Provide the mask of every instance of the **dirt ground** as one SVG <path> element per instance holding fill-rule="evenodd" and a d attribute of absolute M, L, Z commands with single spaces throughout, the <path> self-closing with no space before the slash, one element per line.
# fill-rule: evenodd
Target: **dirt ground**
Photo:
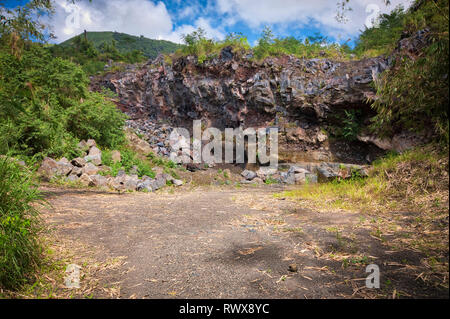
<path fill-rule="evenodd" d="M 121 194 L 92 190 L 67 189 L 50 186 L 43 187 L 46 199 L 50 205 L 43 213 L 44 220 L 54 231 L 59 240 L 66 241 L 69 250 L 71 242 L 79 243 L 91 251 L 98 263 L 112 258 L 123 261 L 120 266 L 98 274 L 100 285 L 91 293 L 94 298 L 112 297 L 104 292 L 114 288 L 118 298 L 425 298 L 429 297 L 448 298 L 448 289 L 424 277 L 422 260 L 423 256 L 420 252 L 407 250 L 393 250 L 371 233 L 373 227 L 365 214 L 345 212 L 315 212 L 301 207 L 296 203 L 283 198 L 276 198 L 272 195 L 283 190 L 280 186 L 213 186 L 173 189 L 155 193 L 129 193 Z M 377 264 L 380 270 L 380 289 L 365 288 L 366 269 L 367 264 Z M 406 211 L 403 215 L 404 223 L 415 217 Z M 395 240 L 395 235 L 387 240 Z"/>

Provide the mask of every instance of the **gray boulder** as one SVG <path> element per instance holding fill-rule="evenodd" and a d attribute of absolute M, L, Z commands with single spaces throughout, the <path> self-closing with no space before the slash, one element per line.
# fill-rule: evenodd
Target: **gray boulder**
<path fill-rule="evenodd" d="M 85 174 L 90 175 L 94 175 L 98 173 L 99 169 L 99 168 L 92 163 L 87 163 L 82 169 L 82 173 Z"/>
<path fill-rule="evenodd" d="M 303 173 L 298 173 L 294 174 L 295 184 L 302 184 L 306 182 L 306 173 L 302 172 Z"/>
<path fill-rule="evenodd" d="M 66 159 L 68 158 L 62 157 L 58 162 L 58 163 L 65 164 L 70 164 L 70 162 Z"/>
<path fill-rule="evenodd" d="M 68 159 L 62 158 L 64 159 L 57 162 L 56 161 L 57 167 L 56 175 L 59 176 L 65 176 L 69 175 L 72 170 L 73 166 L 66 160 Z"/>
<path fill-rule="evenodd" d="M 146 191 L 151 192 L 153 191 L 152 184 L 153 179 L 149 178 L 138 183 L 136 189 L 138 191 Z"/>
<path fill-rule="evenodd" d="M 46 180 L 48 181 L 54 177 L 55 176 L 66 176 L 70 173 L 72 169 L 72 165 L 68 164 L 64 162 L 57 162 L 53 159 L 46 157 L 41 164 L 40 168 L 38 169 L 38 173 Z"/>
<path fill-rule="evenodd" d="M 123 184 L 127 190 L 132 190 L 132 191 L 136 190 L 139 180 L 138 175 L 125 175 L 123 179 Z"/>
<path fill-rule="evenodd" d="M 173 185 L 178 186 L 182 186 L 184 183 L 182 180 L 174 179 L 172 181 Z"/>
<path fill-rule="evenodd" d="M 78 167 L 82 167 L 86 165 L 86 160 L 82 159 L 84 158 L 78 157 L 76 158 L 74 158 L 71 162 L 72 165 Z"/>
<path fill-rule="evenodd" d="M 101 152 L 96 146 L 92 146 L 89 150 L 89 151 L 88 155 L 84 157 L 84 160 L 87 162 L 91 162 L 96 165 L 100 165 L 102 163 L 101 156 Z"/>
<path fill-rule="evenodd" d="M 81 167 L 73 166 L 72 170 L 70 174 L 70 175 L 74 175 L 78 177 L 81 176 L 82 172 L 82 168 Z"/>
<path fill-rule="evenodd" d="M 89 146 L 87 144 L 85 140 L 80 141 L 77 145 L 77 148 L 82 151 L 84 152 L 89 150 Z"/>
<path fill-rule="evenodd" d="M 93 180 L 92 180 L 90 176 L 84 173 L 80 176 L 79 180 L 80 182 L 81 183 L 86 186 L 94 186 Z"/>
<path fill-rule="evenodd" d="M 330 168 L 328 167 L 319 167 L 317 168 L 318 176 L 318 180 L 321 182 L 326 182 L 331 181 L 337 178 L 339 175 Z"/>
<path fill-rule="evenodd" d="M 244 170 L 241 174 L 245 179 L 250 181 L 254 179 L 258 175 L 254 172 L 249 170 Z"/>
<path fill-rule="evenodd" d="M 295 174 L 290 173 L 286 172 L 281 172 L 280 175 L 280 179 L 282 183 L 289 184 L 295 184 Z"/>
<path fill-rule="evenodd" d="M 93 185 L 97 187 L 102 187 L 107 186 L 107 178 L 101 175 L 95 174 L 97 175 L 94 175 L 90 176 L 92 180 Z"/>
<path fill-rule="evenodd" d="M 72 175 L 72 174 L 68 176 L 67 176 L 65 180 L 68 182 L 74 182 L 78 181 L 79 177 L 76 175 Z"/>
<path fill-rule="evenodd" d="M 297 174 L 302 173 L 308 173 L 310 172 L 306 169 L 298 166 L 291 166 L 288 172 L 291 173 Z"/>
<path fill-rule="evenodd" d="M 258 177 L 262 178 L 260 179 L 265 179 L 265 177 L 273 175 L 277 173 L 278 172 L 278 168 L 269 166 L 261 166 L 256 173 Z"/>
<path fill-rule="evenodd" d="M 157 174 L 154 180 L 153 180 L 151 184 L 153 190 L 157 190 L 165 186 L 167 181 L 167 174 Z"/>
<path fill-rule="evenodd" d="M 86 145 L 90 148 L 97 146 L 96 141 L 93 139 L 89 139 L 86 141 Z"/>
<path fill-rule="evenodd" d="M 317 183 L 318 181 L 318 175 L 313 173 L 306 173 L 305 175 L 305 179 L 307 183 Z"/>

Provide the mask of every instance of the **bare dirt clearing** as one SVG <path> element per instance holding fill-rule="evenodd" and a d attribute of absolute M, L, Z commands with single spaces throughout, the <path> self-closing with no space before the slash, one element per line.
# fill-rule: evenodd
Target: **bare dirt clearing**
<path fill-rule="evenodd" d="M 407 250 L 392 250 L 381 240 L 371 234 L 373 227 L 369 217 L 363 214 L 344 212 L 316 212 L 301 208 L 297 203 L 281 198 L 274 198 L 273 193 L 282 191 L 277 187 L 201 187 L 154 193 L 131 193 L 119 194 L 88 190 L 66 189 L 45 186 L 43 190 L 50 205 L 43 213 L 44 220 L 52 227 L 60 240 L 81 243 L 90 249 L 100 263 L 110 259 L 123 261 L 120 266 L 98 275 L 99 286 L 91 293 L 93 297 L 145 298 L 364 298 L 430 297 L 448 298 L 448 288 L 424 277 L 422 260 L 424 256 L 420 252 Z M 381 289 L 365 289 L 366 265 L 376 263 L 381 271 Z M 413 213 L 400 213 L 406 218 L 414 218 Z M 113 288 L 116 294 L 104 293 Z M 398 234 L 386 239 L 392 242 Z"/>

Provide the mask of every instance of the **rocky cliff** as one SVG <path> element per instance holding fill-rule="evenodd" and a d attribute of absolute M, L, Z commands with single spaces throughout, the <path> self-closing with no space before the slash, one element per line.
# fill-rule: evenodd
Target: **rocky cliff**
<path fill-rule="evenodd" d="M 145 135 L 151 144 L 166 151 L 166 144 L 171 125 L 192 128 L 192 119 L 202 119 L 205 126 L 221 128 L 230 127 L 278 127 L 280 131 L 280 162 L 317 161 L 342 161 L 360 163 L 369 162 L 392 146 L 378 142 L 376 138 L 364 136 L 364 129 L 374 114 L 366 100 L 374 95 L 373 82 L 389 65 L 389 59 L 382 57 L 361 60 L 337 62 L 326 59 L 301 59 L 291 56 L 268 58 L 261 62 L 256 62 L 250 53 L 235 53 L 230 46 L 222 50 L 220 55 L 200 63 L 195 56 L 182 57 L 168 64 L 162 56 L 142 66 L 129 66 L 124 72 L 110 73 L 93 81 L 93 88 L 107 87 L 118 94 L 118 106 L 131 116 L 129 124 Z M 342 132 L 348 123 L 350 114 L 355 122 L 352 133 L 359 133 L 359 138 L 342 136 Z"/>

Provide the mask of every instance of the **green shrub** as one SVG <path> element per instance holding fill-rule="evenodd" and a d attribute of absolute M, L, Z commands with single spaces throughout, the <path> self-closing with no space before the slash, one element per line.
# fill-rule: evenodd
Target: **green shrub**
<path fill-rule="evenodd" d="M 77 104 L 70 108 L 67 113 L 68 115 L 67 130 L 80 139 L 87 139 L 91 138 L 96 140 L 99 145 L 109 147 L 114 147 L 124 143 L 124 138 L 123 127 L 125 123 L 125 115 L 119 111 L 113 103 L 105 100 L 104 96 L 98 93 L 89 93 L 83 103 Z"/>
<path fill-rule="evenodd" d="M 417 132 L 431 132 L 443 145 L 448 146 L 449 138 L 449 119 L 448 115 L 449 101 L 449 80 L 448 76 L 449 62 L 449 22 L 448 18 L 449 10 L 449 1 L 445 0 L 437 3 L 433 1 L 424 2 L 414 11 L 409 12 L 405 17 L 405 23 L 404 28 L 411 34 L 426 27 L 431 28 L 428 36 L 431 44 L 427 47 L 414 54 L 403 52 L 398 53 L 395 57 L 395 63 L 393 67 L 384 73 L 376 83 L 377 91 L 377 98 L 372 105 L 378 114 L 374 117 L 372 127 L 378 134 L 390 136 L 397 131 L 406 130 Z"/>
<path fill-rule="evenodd" d="M 32 174 L 25 168 L 15 163 L 14 159 L 3 157 L 0 160 L 0 268 L 0 286 L 10 290 L 18 287 L 26 281 L 27 277 L 35 268 L 39 262 L 40 250 L 39 242 L 37 237 L 41 229 L 38 214 L 35 203 L 41 201 L 41 196 L 36 185 L 33 181 Z"/>
<path fill-rule="evenodd" d="M 239 33 L 231 33 L 222 41 L 216 41 L 212 39 L 208 39 L 205 32 L 202 28 L 198 28 L 197 30 L 189 34 L 183 36 L 183 40 L 186 45 L 177 51 L 177 55 L 194 55 L 198 57 L 198 63 L 200 64 L 214 57 L 218 56 L 222 49 L 229 46 L 233 48 L 234 51 L 242 51 L 244 52 L 250 49 L 250 45 L 249 45 L 246 37 Z"/>
<path fill-rule="evenodd" d="M 331 42 L 325 37 L 317 33 L 313 36 L 309 36 L 303 40 L 292 37 L 278 38 L 273 35 L 270 28 L 266 27 L 263 31 L 261 37 L 258 41 L 258 45 L 253 49 L 255 57 L 258 61 L 270 56 L 294 55 L 300 58 L 322 58 L 347 59 L 352 50 L 346 45 L 341 45 Z"/>
<path fill-rule="evenodd" d="M 389 54 L 395 47 L 404 29 L 404 21 L 406 13 L 402 6 L 398 6 L 388 14 L 384 14 L 380 15 L 378 27 L 366 28 L 358 37 L 354 51 L 359 57 L 369 57 L 378 56 L 382 54 Z"/>
<path fill-rule="evenodd" d="M 152 170 L 152 166 L 149 161 L 139 158 L 134 151 L 130 150 L 123 146 L 119 149 L 121 154 L 121 161 L 119 162 L 113 163 L 110 150 L 104 150 L 102 153 L 102 164 L 111 167 L 111 172 L 105 174 L 109 174 L 115 177 L 119 171 L 124 170 L 127 174 L 131 170 L 133 166 L 137 166 L 138 176 L 141 177 L 145 175 L 154 178 L 156 173 Z"/>
<path fill-rule="evenodd" d="M 0 134 L 0 154 L 10 154 L 42 157 L 46 156 L 59 157 L 64 156 L 69 157 L 76 156 L 75 147 L 79 139 L 95 138 L 101 146 L 110 147 L 122 143 L 124 139 L 122 127 L 124 123 L 124 116 L 111 102 L 107 102 L 101 94 L 88 92 L 87 87 L 89 80 L 81 68 L 73 63 L 59 58 L 53 58 L 40 44 L 30 44 L 29 48 L 23 51 L 21 58 L 12 55 L 6 50 L 0 48 Z"/>

